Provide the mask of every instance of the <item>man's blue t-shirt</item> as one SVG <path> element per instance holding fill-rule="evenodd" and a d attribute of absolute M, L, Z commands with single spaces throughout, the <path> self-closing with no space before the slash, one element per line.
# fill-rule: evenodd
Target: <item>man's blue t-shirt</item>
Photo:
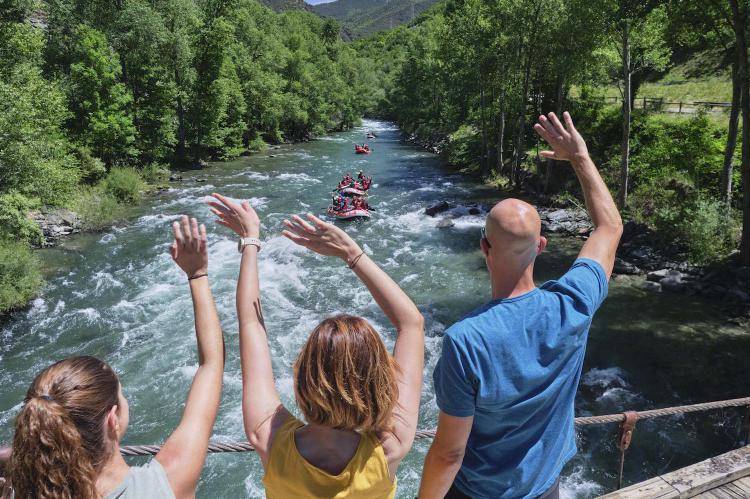
<path fill-rule="evenodd" d="M 458 489 L 473 498 L 531 498 L 539 496 L 553 485 L 565 464 L 576 452 L 574 425 L 574 400 L 582 368 L 588 332 L 593 316 L 607 295 L 608 282 L 601 264 L 589 259 L 578 259 L 561 279 L 547 282 L 539 288 L 518 297 L 496 300 L 476 310 L 447 330 L 444 337 L 442 353 L 434 372 L 434 383 L 438 407 L 449 416 L 474 418 L 462 466 L 455 479 Z"/>

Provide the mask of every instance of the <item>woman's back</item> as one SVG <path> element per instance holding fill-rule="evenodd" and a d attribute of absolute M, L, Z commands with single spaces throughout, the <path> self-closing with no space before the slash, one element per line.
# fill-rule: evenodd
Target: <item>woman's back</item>
<path fill-rule="evenodd" d="M 349 461 L 338 474 L 333 474 L 312 464 L 301 454 L 295 439 L 295 432 L 305 424 L 290 415 L 275 434 L 263 482 L 269 499 L 302 498 L 322 497 L 339 499 L 348 497 L 382 499 L 395 497 L 396 481 L 391 478 L 388 463 L 382 446 L 377 436 L 369 432 L 362 433 L 355 451 Z"/>

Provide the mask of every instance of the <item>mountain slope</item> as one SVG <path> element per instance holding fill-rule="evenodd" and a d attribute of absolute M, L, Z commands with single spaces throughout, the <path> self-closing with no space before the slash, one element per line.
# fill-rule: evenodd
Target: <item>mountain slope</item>
<path fill-rule="evenodd" d="M 262 3 L 271 8 L 275 11 L 280 12 L 288 10 L 310 10 L 310 7 L 302 0 L 261 0 L 261 4 Z"/>
<path fill-rule="evenodd" d="M 349 28 L 360 37 L 374 32 L 392 28 L 400 24 L 409 23 L 423 11 L 439 0 L 338 0 L 334 2 L 313 6 L 312 10 L 320 15 L 334 18 Z"/>

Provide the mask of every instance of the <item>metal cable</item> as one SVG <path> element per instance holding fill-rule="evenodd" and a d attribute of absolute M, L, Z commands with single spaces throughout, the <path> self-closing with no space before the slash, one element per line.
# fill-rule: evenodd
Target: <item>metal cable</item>
<path fill-rule="evenodd" d="M 736 399 L 650 410 L 638 412 L 638 420 L 649 419 L 674 415 L 706 411 L 725 408 L 750 406 L 750 397 Z M 209 444 L 208 453 L 224 453 L 253 452 L 254 448 L 247 442 L 214 442 Z M 580 417 L 575 419 L 575 426 L 584 426 L 613 423 L 622 423 L 626 416 L 622 413 L 608 415 Z M 161 445 L 134 445 L 122 447 L 120 451 L 123 456 L 148 456 L 157 454 L 161 448 Z M 436 429 L 417 430 L 415 438 L 420 439 L 431 438 L 435 436 Z"/>

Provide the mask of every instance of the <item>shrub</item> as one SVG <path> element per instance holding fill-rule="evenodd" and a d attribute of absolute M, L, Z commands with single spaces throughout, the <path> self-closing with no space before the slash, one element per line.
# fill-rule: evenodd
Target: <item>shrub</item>
<path fill-rule="evenodd" d="M 733 250 L 737 248 L 740 232 L 740 224 L 731 212 L 727 213 L 728 208 L 721 201 L 700 196 L 677 206 L 664 207 L 658 210 L 654 217 L 654 225 L 661 234 L 666 237 L 671 237 L 685 245 L 688 249 L 690 259 L 693 263 L 702 264 L 710 263 L 723 259 Z"/>
<path fill-rule="evenodd" d="M 259 135 L 253 139 L 249 141 L 248 147 L 247 149 L 252 152 L 261 152 L 267 149 L 268 145 Z"/>
<path fill-rule="evenodd" d="M 149 184 L 158 186 L 166 184 L 169 180 L 170 172 L 169 167 L 164 164 L 153 162 L 155 163 L 150 163 L 142 168 L 140 172 L 142 179 Z"/>
<path fill-rule="evenodd" d="M 0 238 L 21 240 L 33 244 L 41 244 L 43 241 L 43 235 L 41 230 L 37 223 L 27 217 L 28 212 L 39 207 L 38 200 L 31 199 L 17 192 L 13 192 L 0 195 Z"/>
<path fill-rule="evenodd" d="M 77 153 L 79 160 L 80 167 L 81 181 L 91 185 L 95 184 L 105 177 L 107 173 L 104 162 L 100 159 L 92 155 L 91 150 L 87 147 L 83 146 L 78 148 Z"/>
<path fill-rule="evenodd" d="M 27 244 L 23 242 L 7 240 L 0 240 L 0 312 L 6 312 L 24 305 L 37 293 L 43 283 L 40 268 L 40 263 Z"/>
<path fill-rule="evenodd" d="M 106 192 L 112 195 L 120 202 L 128 204 L 134 204 L 140 201 L 142 197 L 142 193 L 145 188 L 144 181 L 136 171 L 130 168 L 122 167 L 117 167 L 112 169 L 102 183 Z"/>
<path fill-rule="evenodd" d="M 640 115 L 634 122 L 631 165 L 634 183 L 647 182 L 653 179 L 676 175 L 687 176 L 697 188 L 717 194 L 723 165 L 724 148 L 726 141 L 726 130 L 712 122 L 705 114 L 701 113 L 689 119 L 672 119 L 659 116 Z"/>
<path fill-rule="evenodd" d="M 464 125 L 449 136 L 448 142 L 444 150 L 445 160 L 452 166 L 463 168 L 470 170 L 479 170 L 479 159 L 481 156 L 481 149 L 480 138 L 476 130 L 472 126 Z"/>
<path fill-rule="evenodd" d="M 124 215 L 125 211 L 125 207 L 111 194 L 102 185 L 91 187 L 82 187 L 74 196 L 69 204 L 69 208 L 81 217 L 83 228 L 86 230 L 98 230 L 110 225 L 116 220 Z"/>

